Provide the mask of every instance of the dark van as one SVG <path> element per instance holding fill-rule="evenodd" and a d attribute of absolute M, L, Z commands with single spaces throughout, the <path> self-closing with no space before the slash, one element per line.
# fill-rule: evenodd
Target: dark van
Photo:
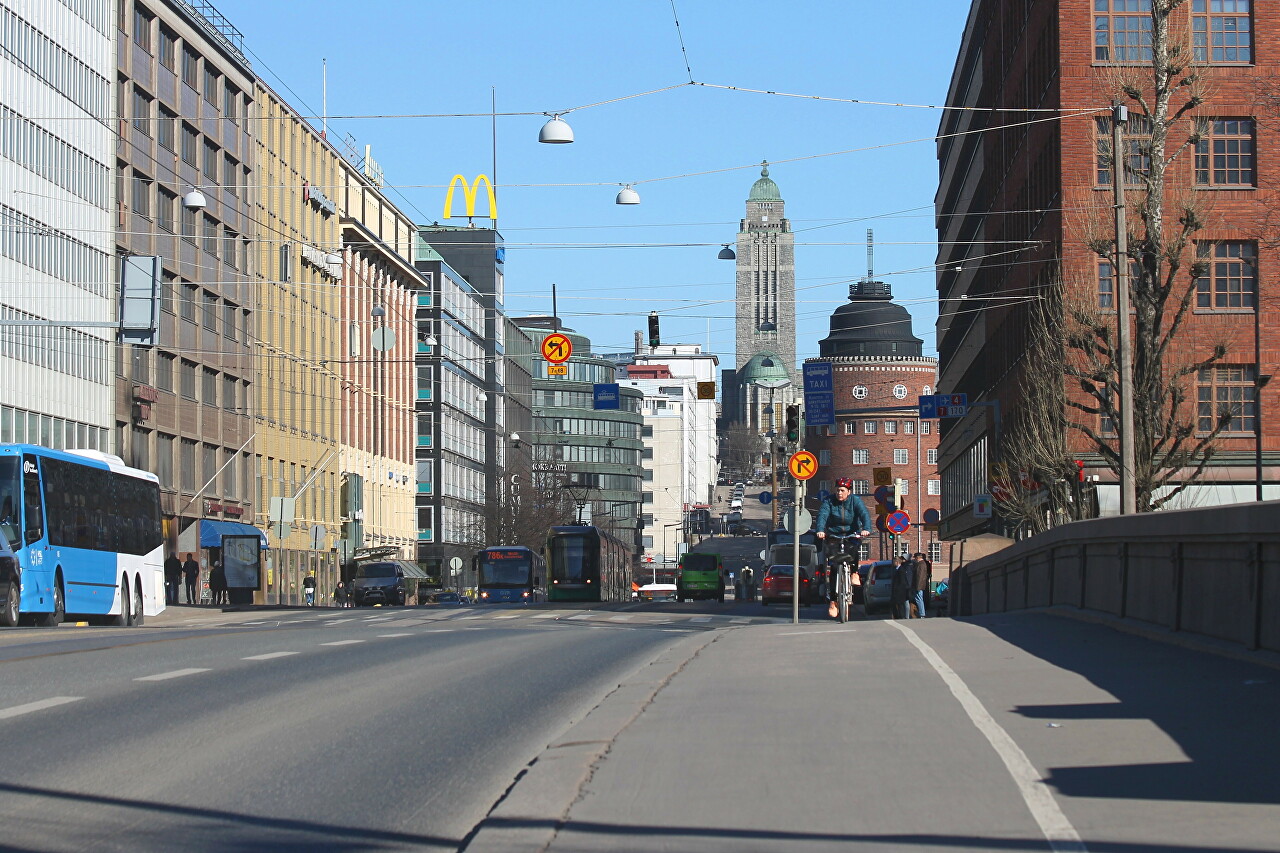
<path fill-rule="evenodd" d="M 355 606 L 369 606 L 378 604 L 403 606 L 406 601 L 406 587 L 403 569 L 398 563 L 390 561 L 360 563 L 350 585 L 350 592 Z"/>

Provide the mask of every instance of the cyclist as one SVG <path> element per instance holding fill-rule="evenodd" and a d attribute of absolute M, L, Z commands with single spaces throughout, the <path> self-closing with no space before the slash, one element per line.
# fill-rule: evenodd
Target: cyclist
<path fill-rule="evenodd" d="M 845 477 L 837 479 L 835 495 L 825 498 L 820 507 L 815 526 L 817 539 L 824 540 L 828 532 L 836 536 L 867 536 L 871 525 L 870 516 L 863 502 L 859 497 L 852 495 L 852 479 Z M 827 579 L 828 597 L 831 602 L 838 602 L 835 579 L 829 569 Z M 839 547 L 836 543 L 828 543 L 828 555 L 834 555 Z"/>

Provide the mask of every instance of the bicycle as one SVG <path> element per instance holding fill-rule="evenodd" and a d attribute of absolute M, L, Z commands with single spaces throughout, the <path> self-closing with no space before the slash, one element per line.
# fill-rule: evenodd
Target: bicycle
<path fill-rule="evenodd" d="M 836 617 L 840 623 L 848 622 L 853 596 L 851 571 L 857 571 L 857 565 L 860 554 L 860 543 L 865 534 L 853 532 L 844 535 L 828 533 L 826 539 L 828 584 L 834 583 L 833 590 L 838 611 Z M 858 547 L 850 554 L 848 540 L 854 540 L 853 544 Z"/>

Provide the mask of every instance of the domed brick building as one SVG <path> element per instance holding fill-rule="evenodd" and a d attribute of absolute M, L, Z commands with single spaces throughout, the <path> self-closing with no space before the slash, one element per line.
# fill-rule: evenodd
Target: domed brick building
<path fill-rule="evenodd" d="M 846 475 L 853 480 L 855 494 L 861 495 L 874 519 L 877 513 L 875 469 L 887 469 L 895 486 L 896 507 L 908 511 L 912 525 L 908 532 L 892 541 L 883 533 L 872 537 L 868 556 L 878 559 L 897 553 L 925 552 L 932 561 L 935 580 L 946 575 L 935 531 L 925 530 L 925 516 L 932 518 L 941 509 L 941 480 L 937 465 L 938 422 L 919 418 L 918 396 L 933 394 L 937 383 L 937 358 L 922 356 L 922 341 L 912 334 L 910 313 L 892 300 L 891 287 L 884 282 L 865 280 L 850 286 L 850 302 L 836 309 L 830 320 L 830 334 L 819 343 L 820 356 L 807 362 L 825 361 L 833 364 L 835 427 L 808 427 L 804 445 L 818 457 L 819 469 L 808 495 L 834 491 L 835 480 Z"/>

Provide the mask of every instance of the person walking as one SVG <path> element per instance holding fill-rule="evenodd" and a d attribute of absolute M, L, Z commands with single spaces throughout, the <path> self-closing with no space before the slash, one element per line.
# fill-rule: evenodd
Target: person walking
<path fill-rule="evenodd" d="M 214 558 L 209 577 L 209 583 L 213 604 L 221 605 L 227 602 L 223 599 L 227 598 L 227 586 L 225 572 L 219 558 Z"/>
<path fill-rule="evenodd" d="M 894 557 L 895 568 L 892 579 L 891 594 L 891 612 L 894 619 L 905 619 L 910 617 L 910 599 L 915 587 L 915 579 L 914 564 L 906 561 L 901 557 Z"/>
<path fill-rule="evenodd" d="M 749 566 L 744 566 L 741 573 L 745 601 L 755 601 L 755 585 L 753 569 Z"/>
<path fill-rule="evenodd" d="M 926 608 L 925 597 L 929 587 L 930 573 L 926 568 L 922 553 L 917 553 L 912 556 L 911 562 L 913 569 L 914 589 L 911 595 L 911 600 L 915 607 L 917 618 L 924 618 L 926 614 Z"/>
<path fill-rule="evenodd" d="M 339 580 L 336 586 L 334 594 L 335 605 L 340 608 L 346 608 L 348 600 L 348 592 L 343 582 Z"/>
<path fill-rule="evenodd" d="M 316 590 L 316 580 L 314 576 L 314 572 L 309 572 L 303 581 L 304 595 L 306 606 L 312 607 L 314 606 Z"/>
<path fill-rule="evenodd" d="M 918 574 L 923 576 L 923 584 L 922 586 L 925 609 L 920 612 L 923 617 L 925 610 L 932 609 L 932 564 L 923 552 L 918 552 L 914 555 L 918 568 Z M 920 581 L 919 576 L 916 580 Z"/>
<path fill-rule="evenodd" d="M 179 588 L 182 584 L 183 570 L 183 565 L 174 552 L 170 553 L 163 566 L 163 571 L 165 584 L 166 604 L 175 605 L 179 603 Z"/>
<path fill-rule="evenodd" d="M 182 573 L 184 580 L 186 595 L 186 603 L 189 605 L 198 603 L 199 577 L 200 571 L 199 564 L 194 560 L 193 554 L 187 553 L 185 561 L 182 565 Z"/>

